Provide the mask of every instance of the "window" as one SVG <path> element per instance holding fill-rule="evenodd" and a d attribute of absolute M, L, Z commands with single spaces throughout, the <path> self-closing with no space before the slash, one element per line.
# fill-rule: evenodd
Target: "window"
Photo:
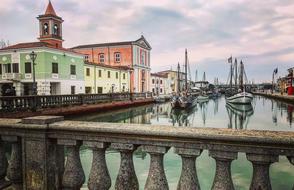
<path fill-rule="evenodd" d="M 2 75 L 2 64 L 0 64 L 0 75 Z"/>
<path fill-rule="evenodd" d="M 159 84 L 159 80 L 157 78 L 157 84 Z"/>
<path fill-rule="evenodd" d="M 153 80 L 152 78 L 152 84 L 156 83 L 155 82 L 154 78 Z"/>
<path fill-rule="evenodd" d="M 160 84 L 162 84 L 162 80 L 160 80 Z"/>
<path fill-rule="evenodd" d="M 118 79 L 118 72 L 116 72 L 116 79 Z"/>
<path fill-rule="evenodd" d="M 91 87 L 85 87 L 85 93 L 87 94 L 91 94 Z"/>
<path fill-rule="evenodd" d="M 17 63 L 13 63 L 12 66 L 12 72 L 15 73 L 19 73 L 19 64 Z"/>
<path fill-rule="evenodd" d="M 58 74 L 58 63 L 52 63 L 52 73 L 57 74 Z"/>
<path fill-rule="evenodd" d="M 143 50 L 141 53 L 141 65 L 145 65 L 145 52 Z"/>
<path fill-rule="evenodd" d="M 32 73 L 31 62 L 26 62 L 25 65 L 25 73 Z"/>
<path fill-rule="evenodd" d="M 43 28 L 43 33 L 44 35 L 48 35 L 49 34 L 49 30 L 48 23 L 44 23 Z"/>
<path fill-rule="evenodd" d="M 90 76 L 90 68 L 86 68 L 86 76 Z"/>
<path fill-rule="evenodd" d="M 53 30 L 53 34 L 56 35 L 60 34 L 59 33 L 59 29 L 57 24 L 54 24 Z"/>
<path fill-rule="evenodd" d="M 101 77 L 102 75 L 102 71 L 100 70 L 98 70 L 98 77 Z"/>
<path fill-rule="evenodd" d="M 163 91 L 161 87 L 160 89 L 160 93 L 164 92 Z"/>
<path fill-rule="evenodd" d="M 109 70 L 108 72 L 108 78 L 110 78 L 111 77 L 110 72 Z"/>
<path fill-rule="evenodd" d="M 89 62 L 89 55 L 85 55 L 84 60 L 85 62 Z"/>
<path fill-rule="evenodd" d="M 76 75 L 76 66 L 74 65 L 70 65 L 70 74 L 72 75 Z"/>
<path fill-rule="evenodd" d="M 104 53 L 100 53 L 98 56 L 99 60 L 99 63 L 104 63 L 105 61 Z"/>
<path fill-rule="evenodd" d="M 75 86 L 71 86 L 71 94 L 75 94 Z"/>
<path fill-rule="evenodd" d="M 121 54 L 119 52 L 115 52 L 117 53 L 114 53 L 115 62 L 120 62 L 121 60 Z"/>
<path fill-rule="evenodd" d="M 4 64 L 4 72 L 7 73 L 11 73 L 11 65 L 9 62 L 8 64 Z"/>
<path fill-rule="evenodd" d="M 103 88 L 101 87 L 97 87 L 97 90 L 98 94 L 104 93 L 103 92 Z"/>
<path fill-rule="evenodd" d="M 125 73 L 123 73 L 123 79 L 125 79 Z"/>

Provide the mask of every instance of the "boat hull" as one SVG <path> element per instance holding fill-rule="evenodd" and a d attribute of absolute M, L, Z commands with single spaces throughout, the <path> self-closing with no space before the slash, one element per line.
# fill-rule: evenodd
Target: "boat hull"
<path fill-rule="evenodd" d="M 226 97 L 226 101 L 229 103 L 234 104 L 251 104 L 253 98 L 252 94 L 243 92 L 241 93 L 239 93 L 229 97 Z"/>

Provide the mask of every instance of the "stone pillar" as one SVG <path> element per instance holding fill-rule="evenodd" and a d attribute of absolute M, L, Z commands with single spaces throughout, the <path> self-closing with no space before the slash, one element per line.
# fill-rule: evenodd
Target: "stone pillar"
<path fill-rule="evenodd" d="M 110 189 L 111 185 L 111 180 L 109 172 L 107 166 L 105 158 L 105 151 L 108 146 L 106 143 L 100 142 L 93 142 L 87 141 L 82 143 L 87 146 L 93 150 L 93 160 L 88 182 L 88 186 L 89 190 L 95 190 L 97 189 L 102 190 L 106 190 Z"/>
<path fill-rule="evenodd" d="M 216 163 L 216 171 L 212 188 L 214 190 L 234 190 L 234 187 L 231 175 L 231 163 L 234 159 L 238 159 L 237 158 L 238 153 L 236 152 L 215 151 L 210 150 L 209 153 L 209 155 L 215 159 Z"/>
<path fill-rule="evenodd" d="M 250 187 L 250 190 L 257 190 L 255 189 L 262 190 L 271 190 L 271 184 L 269 174 L 269 168 L 272 163 L 277 162 L 279 158 L 278 155 L 271 155 L 259 154 L 255 154 L 247 153 L 246 155 L 248 160 L 251 162 L 252 162 L 253 168 L 253 172 L 252 179 Z"/>
<path fill-rule="evenodd" d="M 146 145 L 142 147 L 143 149 L 141 150 L 145 151 L 150 154 L 151 159 L 150 161 L 150 165 L 149 172 L 145 186 L 145 190 L 155 190 L 153 189 L 167 190 L 169 189 L 167 181 L 164 170 L 163 158 L 165 153 L 168 151 L 168 147 L 154 146 L 146 146 Z"/>
<path fill-rule="evenodd" d="M 63 139 L 58 139 L 57 141 L 59 145 L 64 145 L 66 148 L 67 157 L 63 175 L 62 182 L 62 189 L 65 190 L 76 190 L 81 188 L 85 181 L 85 175 L 82 167 L 79 153 L 80 147 L 82 143 L 80 141 Z"/>
<path fill-rule="evenodd" d="M 129 144 L 113 143 L 112 142 L 111 147 L 119 151 L 121 156 L 120 168 L 116 179 L 115 188 L 117 190 L 137 190 L 139 189 L 139 185 L 137 177 L 135 171 L 133 163 L 133 152 L 135 151 L 136 147 L 135 145 Z"/>
<path fill-rule="evenodd" d="M 200 187 L 197 175 L 196 168 L 196 159 L 202 152 L 202 150 L 196 149 L 176 148 L 175 151 L 175 153 L 180 155 L 182 159 L 182 169 L 180 179 L 177 188 L 179 190 L 187 190 L 185 189 L 194 190 L 200 190 Z"/>
<path fill-rule="evenodd" d="M 2 189 L 10 185 L 11 184 L 7 181 L 5 179 L 6 174 L 7 170 L 7 166 L 8 164 L 7 159 L 5 154 L 5 150 L 3 141 L 2 141 L 0 137 L 0 189 Z"/>
<path fill-rule="evenodd" d="M 10 159 L 8 163 L 7 174 L 7 179 L 11 182 L 13 189 L 22 189 L 23 185 L 22 183 L 23 181 L 22 159 L 22 154 L 21 149 L 22 151 L 20 139 L 18 137 L 14 136 L 4 136 L 6 137 L 2 137 L 4 141 L 7 141 L 11 143 L 11 154 Z"/>
<path fill-rule="evenodd" d="M 23 84 L 20 82 L 14 82 L 13 84 L 14 88 L 15 86 L 16 96 L 23 96 L 23 92 L 24 92 L 23 88 Z"/>
<path fill-rule="evenodd" d="M 36 190 L 61 189 L 61 179 L 62 175 L 61 170 L 63 170 L 64 160 L 64 148 L 57 145 L 56 139 L 49 139 L 47 135 L 47 130 L 48 124 L 59 121 L 63 120 L 63 116 L 35 116 L 37 117 L 26 118 L 22 119 L 22 123 L 27 124 L 34 124 L 35 129 L 34 132 L 28 133 L 22 140 L 22 155 L 24 167 L 24 184 L 24 189 Z"/>

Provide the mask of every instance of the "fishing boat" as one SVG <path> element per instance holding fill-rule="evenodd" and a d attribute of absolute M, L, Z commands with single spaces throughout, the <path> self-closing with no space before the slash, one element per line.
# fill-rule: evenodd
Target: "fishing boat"
<path fill-rule="evenodd" d="M 202 87 L 202 83 L 200 83 L 201 87 L 200 85 L 201 92 L 199 96 L 197 97 L 197 101 L 200 102 L 204 102 L 209 101 L 209 96 L 208 91 L 203 89 Z M 203 81 L 206 81 L 206 76 L 204 71 L 203 78 L 202 82 Z"/>
<path fill-rule="evenodd" d="M 239 74 L 238 76 L 237 59 L 235 59 L 234 70 L 236 72 L 233 72 L 232 58 L 233 57 L 229 58 L 229 63 L 231 63 L 230 76 L 230 87 L 229 91 L 226 92 L 226 101 L 227 103 L 236 104 L 251 104 L 253 97 L 254 96 L 250 93 L 246 92 L 246 88 L 244 84 L 244 77 L 246 77 L 246 75 L 243 62 L 241 60 L 239 70 Z M 233 75 L 235 78 L 235 86 L 234 89 L 232 83 L 233 77 Z M 238 78 L 239 76 L 239 80 Z"/>
<path fill-rule="evenodd" d="M 183 92 L 180 92 L 180 84 L 179 80 L 180 78 L 179 74 L 180 66 L 178 63 L 178 93 L 172 97 L 172 101 L 171 102 L 172 108 L 175 108 L 186 109 L 192 106 L 195 106 L 197 102 L 196 99 L 197 99 L 195 95 L 194 97 L 193 95 L 189 89 L 191 87 L 188 87 L 187 73 L 188 69 L 188 61 L 187 48 L 185 51 L 185 88 Z"/>

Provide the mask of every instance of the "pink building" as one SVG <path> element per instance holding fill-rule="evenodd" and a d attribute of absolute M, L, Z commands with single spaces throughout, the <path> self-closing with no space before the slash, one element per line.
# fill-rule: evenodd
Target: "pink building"
<path fill-rule="evenodd" d="M 150 53 L 151 47 L 144 37 L 145 36 L 141 36 L 138 40 L 132 41 L 121 42 L 109 43 L 93 44 L 85 45 L 81 45 L 71 48 L 75 51 L 81 53 L 85 55 L 85 62 L 89 62 L 97 64 L 104 64 L 112 66 L 126 66 L 131 69 L 130 74 L 130 88 L 132 92 L 146 92 L 150 91 Z"/>

